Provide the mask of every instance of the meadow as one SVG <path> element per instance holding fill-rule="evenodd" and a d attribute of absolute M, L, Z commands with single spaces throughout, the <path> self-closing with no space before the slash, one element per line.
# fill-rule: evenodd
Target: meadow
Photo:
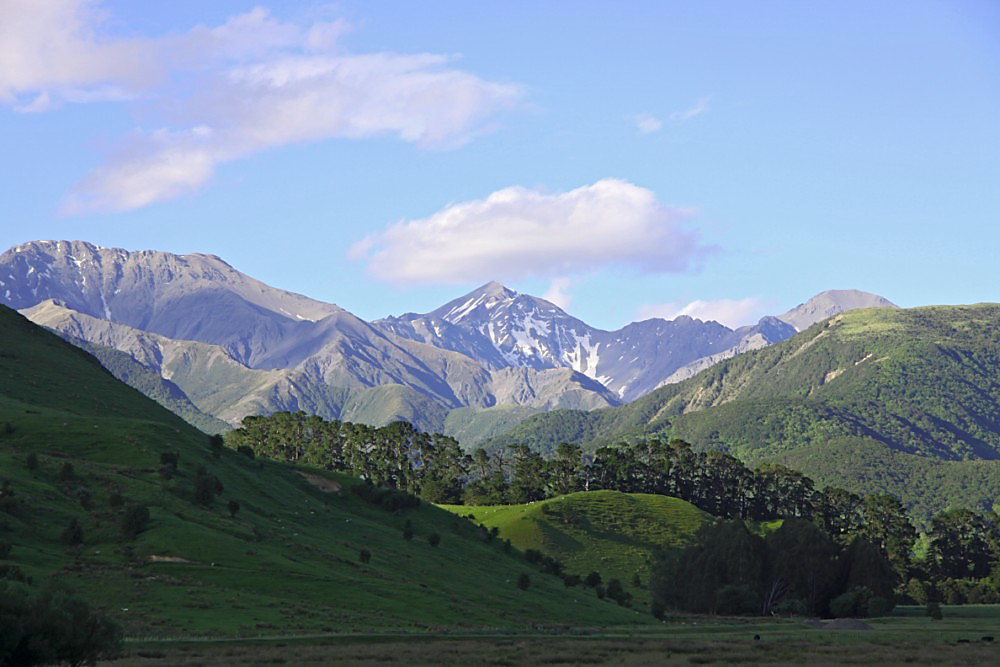
<path fill-rule="evenodd" d="M 986 665 L 1000 662 L 1000 642 L 983 640 L 1000 632 L 1000 606 L 944 607 L 944 619 L 937 622 L 926 617 L 921 607 L 898 607 L 891 617 L 867 620 L 870 630 L 818 629 L 799 619 L 775 619 L 676 617 L 652 628 L 611 628 L 532 632 L 473 633 L 365 634 L 243 640 L 163 641 L 129 641 L 121 659 L 100 664 L 113 667 L 209 666 L 304 664 L 341 665 L 430 665 L 457 666 L 474 664 L 488 666 L 536 665 L 716 665 L 748 664 L 829 666 L 836 665 Z"/>

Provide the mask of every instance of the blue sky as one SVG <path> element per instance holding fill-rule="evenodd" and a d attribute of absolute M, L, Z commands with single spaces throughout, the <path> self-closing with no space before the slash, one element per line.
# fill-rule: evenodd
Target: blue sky
<path fill-rule="evenodd" d="M 0 248 L 35 239 L 83 239 L 106 246 L 215 254 L 266 283 L 340 305 L 365 318 L 429 310 L 491 279 L 556 301 L 592 325 L 613 329 L 642 317 L 687 314 L 735 325 L 783 311 L 826 289 L 856 288 L 880 294 L 903 306 L 997 301 L 1000 236 L 1000 3 L 992 1 L 768 2 L 315 2 L 0 0 Z"/>

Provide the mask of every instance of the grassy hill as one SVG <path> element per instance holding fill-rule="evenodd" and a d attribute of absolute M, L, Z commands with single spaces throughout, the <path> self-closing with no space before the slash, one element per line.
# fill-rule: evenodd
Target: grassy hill
<path fill-rule="evenodd" d="M 889 470 L 907 455 L 931 462 L 985 461 L 975 472 L 992 485 L 989 490 L 967 495 L 968 502 L 990 508 L 1000 487 L 1000 340 L 1000 304 L 981 304 L 970 306 L 856 310 L 836 316 L 776 345 L 727 360 L 681 383 L 662 388 L 626 406 L 589 412 L 561 411 L 533 416 L 489 443 L 490 448 L 519 442 L 546 451 L 563 441 L 581 443 L 590 448 L 647 435 L 684 438 L 700 448 L 727 451 L 749 461 L 794 461 L 804 472 L 848 488 L 868 488 L 859 462 L 843 459 L 836 469 L 824 464 L 823 457 L 804 454 L 836 442 L 863 440 L 868 454 L 881 460 L 877 467 Z M 913 505 L 928 494 L 947 497 L 945 487 L 919 489 L 900 484 L 900 495 Z M 944 478 L 957 478 L 959 473 L 941 472 Z M 937 471 L 949 470 L 948 465 L 934 466 Z"/>
<path fill-rule="evenodd" d="M 124 624 L 132 636 L 247 635 L 441 628 L 514 628 L 532 624 L 585 626 L 647 623 L 650 618 L 590 596 L 573 595 L 558 578 L 539 573 L 516 552 L 506 552 L 499 541 L 482 539 L 473 524 L 428 504 L 394 514 L 350 492 L 359 481 L 347 476 L 252 459 L 229 450 L 214 450 L 207 436 L 113 377 L 95 358 L 0 306 L 0 480 L 6 481 L 0 506 L 0 540 L 11 547 L 1 565 L 18 567 L 37 581 L 65 581 Z M 143 505 L 149 509 L 148 528 L 130 540 L 121 529 L 129 506 Z M 198 479 L 211 479 L 209 501 L 199 505 Z M 522 572 L 530 573 L 531 585 L 523 591 L 515 583 Z M 411 521 L 414 537 L 404 540 L 403 527 Z M 430 533 L 438 533 L 440 544 L 431 546 Z M 370 562 L 361 562 L 361 551 L 370 552 Z"/>
<path fill-rule="evenodd" d="M 593 571 L 599 572 L 606 581 L 617 577 L 640 601 L 647 598 L 643 590 L 632 585 L 633 577 L 638 573 L 641 583 L 648 580 L 650 554 L 657 547 L 673 548 L 685 546 L 711 517 L 685 501 L 670 497 L 647 494 L 628 494 L 615 491 L 580 492 L 528 504 L 500 506 L 445 506 L 451 511 L 463 516 L 472 514 L 475 521 L 499 530 L 499 537 L 510 540 L 519 550 L 536 549 L 563 562 L 566 572 L 584 576 Z"/>

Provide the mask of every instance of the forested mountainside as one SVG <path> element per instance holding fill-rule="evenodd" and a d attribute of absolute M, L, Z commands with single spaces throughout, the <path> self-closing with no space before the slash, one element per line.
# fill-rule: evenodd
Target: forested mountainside
<path fill-rule="evenodd" d="M 630 404 L 615 408 L 588 412 L 562 411 L 531 417 L 490 443 L 491 448 L 517 443 L 548 451 L 561 442 L 579 443 L 593 450 L 600 445 L 652 435 L 683 438 L 703 450 L 726 451 L 753 462 L 788 460 L 800 463 L 803 471 L 850 487 L 869 488 L 874 470 L 891 468 L 890 460 L 940 462 L 985 461 L 974 476 L 985 484 L 994 479 L 1000 444 L 1000 304 L 904 309 L 865 309 L 839 314 L 781 343 L 727 360 L 682 383 L 666 386 Z M 842 463 L 835 471 L 823 465 L 824 457 L 807 453 L 845 439 L 861 444 L 870 455 Z M 913 502 L 917 491 L 900 483 L 900 492 Z"/>

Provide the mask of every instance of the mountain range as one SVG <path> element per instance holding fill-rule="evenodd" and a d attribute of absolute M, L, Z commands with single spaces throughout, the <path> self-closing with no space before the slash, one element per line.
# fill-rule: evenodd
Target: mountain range
<path fill-rule="evenodd" d="M 785 341 L 723 361 L 692 378 L 659 389 L 627 405 L 591 411 L 562 410 L 528 418 L 506 433 L 484 443 L 488 449 L 523 443 L 537 450 L 551 451 L 564 442 L 579 444 L 588 449 L 651 437 L 685 439 L 701 449 L 728 452 L 751 464 L 783 462 L 823 484 L 832 484 L 863 493 L 891 493 L 904 500 L 917 516 L 925 517 L 945 507 L 967 506 L 989 511 L 999 506 L 1000 472 L 1000 303 L 965 306 L 937 306 L 907 309 L 866 309 L 841 313 L 812 326 Z"/>
<path fill-rule="evenodd" d="M 555 409 L 588 410 L 627 403 L 737 354 L 771 345 L 830 315 L 860 307 L 893 307 L 885 298 L 857 291 L 828 291 L 785 313 L 736 330 L 684 316 L 672 320 L 648 319 L 611 332 L 592 327 L 549 302 L 491 282 L 426 314 L 412 313 L 366 322 L 338 306 L 268 286 L 242 273 L 216 256 L 102 248 L 82 241 L 37 241 L 19 245 L 0 255 L 0 301 L 98 355 L 109 368 L 134 385 L 138 378 L 173 409 L 204 429 L 218 431 L 250 414 L 302 410 L 328 418 L 380 424 L 403 418 L 424 429 L 457 435 L 467 447 L 507 430 L 529 415 Z M 113 351 L 127 354 L 135 365 Z"/>

